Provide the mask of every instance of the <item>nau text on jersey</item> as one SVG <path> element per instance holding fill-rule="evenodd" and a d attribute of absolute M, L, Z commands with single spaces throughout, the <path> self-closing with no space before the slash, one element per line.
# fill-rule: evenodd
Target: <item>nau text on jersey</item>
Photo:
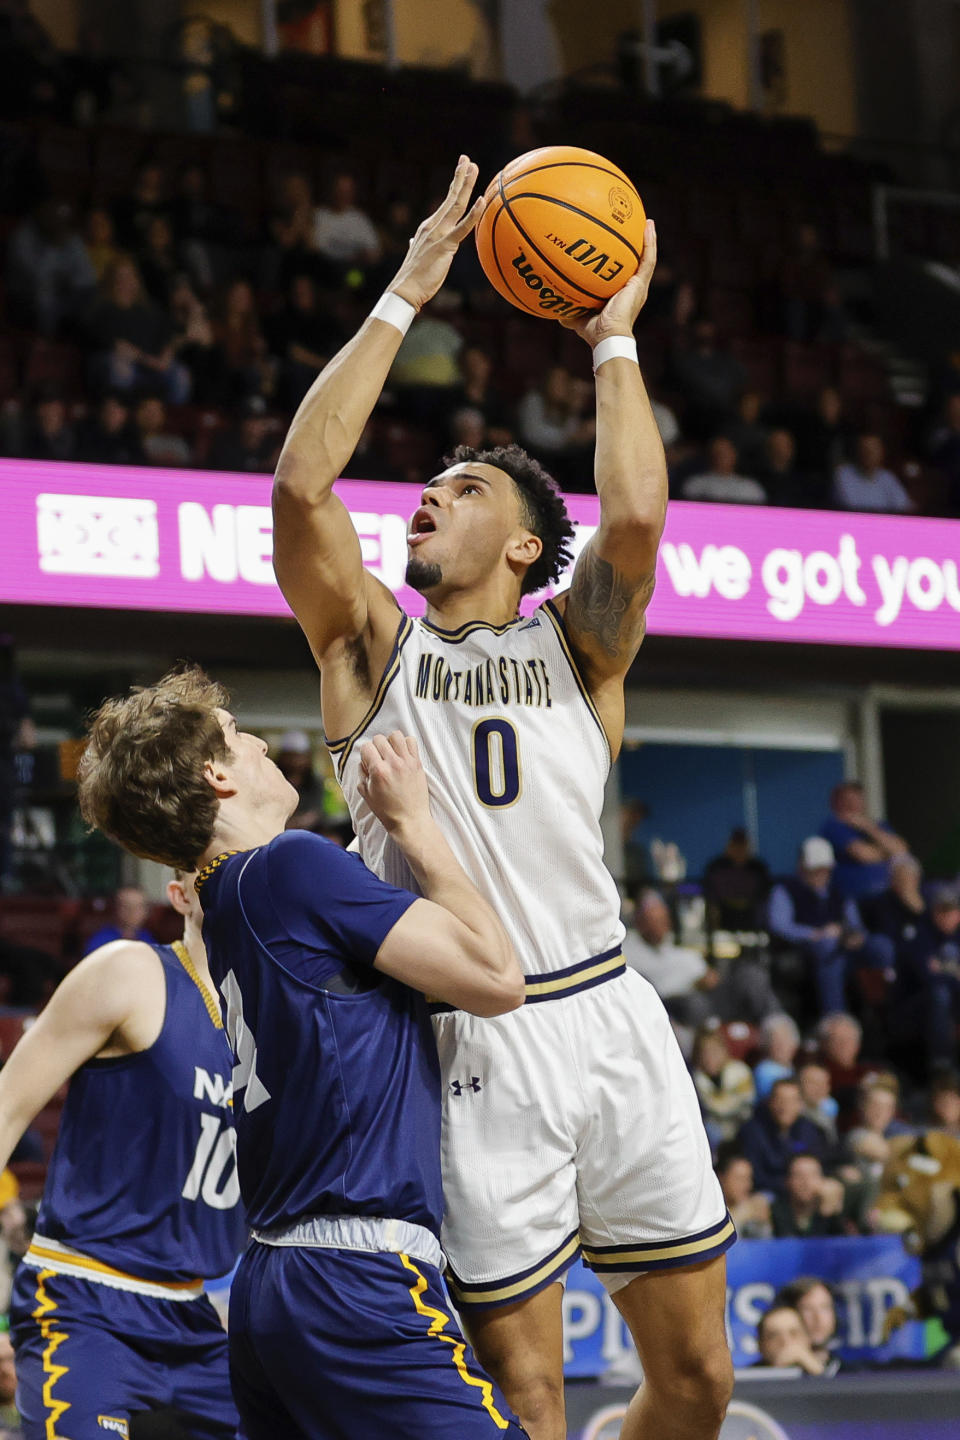
<path fill-rule="evenodd" d="M 223 1108 L 232 1108 L 232 1097 L 233 1089 L 232 1084 L 219 1074 L 210 1075 L 205 1069 L 199 1066 L 195 1066 L 195 1076 L 193 1098 L 199 1100 L 206 1100 L 216 1106 Z"/>
<path fill-rule="evenodd" d="M 419 658 L 414 697 L 421 700 L 452 701 L 474 706 L 512 703 L 529 707 L 551 708 L 550 677 L 543 659 L 533 658 L 522 661 L 502 656 L 497 663 L 490 659 L 473 666 L 455 670 L 444 655 L 425 652 Z"/>

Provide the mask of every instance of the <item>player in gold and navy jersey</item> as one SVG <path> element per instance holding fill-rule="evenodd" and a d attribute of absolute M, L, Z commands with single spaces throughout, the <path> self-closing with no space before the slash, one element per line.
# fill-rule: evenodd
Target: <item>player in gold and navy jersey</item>
<path fill-rule="evenodd" d="M 405 855 L 425 899 L 381 881 L 355 856 L 314 834 L 284 829 L 299 800 L 256 736 L 240 733 L 220 690 L 198 672 L 187 672 L 102 707 L 92 729 L 80 787 L 84 814 L 131 849 L 169 863 L 196 864 L 211 972 L 220 993 L 235 1059 L 234 1084 L 240 1187 L 254 1236 L 232 1286 L 229 1329 L 232 1382 L 247 1440 L 412 1440 L 486 1440 L 524 1433 L 497 1388 L 477 1364 L 449 1311 L 441 1281 L 440 1075 L 425 994 L 478 1015 L 493 1015 L 520 1005 L 524 994 L 515 955 L 499 922 L 458 865 L 430 813 L 426 783 L 414 744 L 398 734 L 370 739 L 362 754 L 364 795 Z"/>
<path fill-rule="evenodd" d="M 100 947 L 72 970 L 0 1072 L 0 1163 L 4 1162 L 26 1125 L 68 1078 L 70 1083 L 33 1239 L 15 1278 L 11 1315 L 23 1431 L 28 1440 L 93 1440 L 108 1431 L 127 1436 L 132 1416 L 153 1409 L 176 1410 L 190 1435 L 202 1440 L 232 1440 L 238 1423 L 229 1384 L 226 1338 L 218 1316 L 204 1292 L 204 1282 L 230 1271 L 245 1241 L 232 1106 L 232 1058 L 212 989 L 191 875 L 180 874 L 167 888 L 171 902 L 185 918 L 184 939 L 169 946 L 121 940 Z"/>

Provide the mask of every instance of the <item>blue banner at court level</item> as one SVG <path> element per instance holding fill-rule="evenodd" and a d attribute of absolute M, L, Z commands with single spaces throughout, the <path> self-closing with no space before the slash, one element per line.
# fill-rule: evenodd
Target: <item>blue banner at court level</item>
<path fill-rule="evenodd" d="M 837 1355 L 852 1364 L 873 1364 L 895 1359 L 921 1358 L 925 1355 L 924 1328 L 919 1322 L 906 1325 L 883 1344 L 884 1318 L 893 1306 L 903 1304 L 920 1279 L 919 1261 L 908 1255 L 897 1237 L 739 1241 L 728 1254 L 727 1326 L 736 1367 L 750 1366 L 757 1360 L 756 1327 L 760 1316 L 783 1285 L 800 1276 L 816 1276 L 829 1283 L 837 1297 L 839 1317 Z M 633 1351 L 625 1325 L 594 1274 L 579 1262 L 570 1270 L 564 1301 L 566 1374 L 572 1378 L 612 1374 L 630 1378 Z"/>

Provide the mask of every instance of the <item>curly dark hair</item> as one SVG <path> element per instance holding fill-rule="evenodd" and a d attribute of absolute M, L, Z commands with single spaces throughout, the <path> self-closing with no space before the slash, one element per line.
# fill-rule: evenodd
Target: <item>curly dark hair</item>
<path fill-rule="evenodd" d="M 575 536 L 575 531 L 556 483 L 543 467 L 517 444 L 480 450 L 461 444 L 451 455 L 444 457 L 444 466 L 464 463 L 487 464 L 500 469 L 512 479 L 522 502 L 525 525 L 544 543 L 541 555 L 527 570 L 522 583 L 521 595 L 533 593 L 558 579 L 572 559 L 570 546 Z"/>

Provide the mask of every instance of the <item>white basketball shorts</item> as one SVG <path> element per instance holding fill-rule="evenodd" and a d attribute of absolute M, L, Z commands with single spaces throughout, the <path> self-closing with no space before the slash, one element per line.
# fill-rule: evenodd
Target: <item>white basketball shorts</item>
<path fill-rule="evenodd" d="M 559 1280 L 580 1253 L 612 1294 L 642 1272 L 693 1265 L 723 1254 L 737 1237 L 711 1163 L 696 1094 L 662 1003 L 651 985 L 611 952 L 553 976 L 528 976 L 528 998 L 523 1008 L 492 1020 L 432 1007 L 444 1082 L 443 1154 L 445 1213 L 442 1241 L 448 1261 L 447 1280 L 458 1308 L 512 1304 Z"/>

